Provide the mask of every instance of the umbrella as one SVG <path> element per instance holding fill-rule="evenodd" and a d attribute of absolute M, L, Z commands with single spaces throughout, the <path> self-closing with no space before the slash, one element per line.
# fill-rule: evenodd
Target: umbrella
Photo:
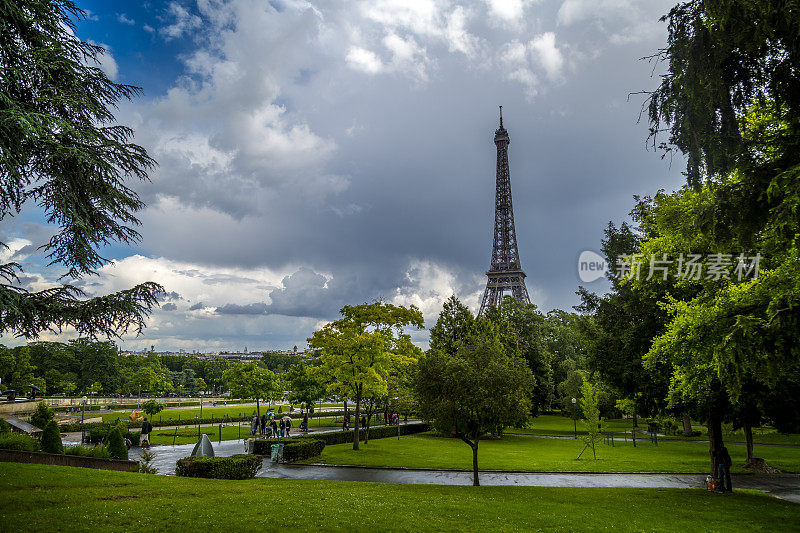
<path fill-rule="evenodd" d="M 291 417 L 287 416 L 285 416 L 281 419 L 283 420 L 286 421 L 291 421 Z"/>

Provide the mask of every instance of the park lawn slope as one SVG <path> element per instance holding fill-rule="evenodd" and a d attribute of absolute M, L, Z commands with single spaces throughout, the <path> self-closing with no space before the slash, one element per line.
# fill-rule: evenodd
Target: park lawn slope
<path fill-rule="evenodd" d="M 478 456 L 479 468 L 485 470 L 562 471 L 599 472 L 679 472 L 700 473 L 709 471 L 708 445 L 704 443 L 659 442 L 657 446 L 643 440 L 634 448 L 630 442 L 618 442 L 613 446 L 597 443 L 597 460 L 593 460 L 591 450 L 585 452 L 580 460 L 576 459 L 584 445 L 582 441 L 569 439 L 553 439 L 511 435 L 507 435 L 501 439 L 480 440 Z M 472 453 L 470 448 L 458 439 L 441 437 L 427 434 L 405 436 L 400 439 L 390 438 L 371 441 L 357 452 L 348 444 L 325 446 L 321 461 L 328 464 L 472 470 Z M 758 455 L 777 468 L 786 472 L 800 472 L 800 448 L 760 447 Z M 741 467 L 746 457 L 745 446 L 730 445 L 729 450 L 733 460 L 733 473 L 747 472 Z"/>
<path fill-rule="evenodd" d="M 702 531 L 798 530 L 800 526 L 800 506 L 751 491 L 722 496 L 695 489 L 631 489 L 443 486 L 299 480 L 258 479 L 243 481 L 192 479 L 52 466 L 0 463 L 0 523 L 5 531 L 118 531 L 122 530 L 171 531 L 215 531 L 222 527 L 229 531 L 322 530 L 374 531 L 447 530 L 533 530 L 566 531 L 612 529 L 616 531 Z"/>

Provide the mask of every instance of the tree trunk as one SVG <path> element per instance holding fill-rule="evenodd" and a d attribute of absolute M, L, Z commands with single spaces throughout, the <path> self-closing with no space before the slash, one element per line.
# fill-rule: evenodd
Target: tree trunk
<path fill-rule="evenodd" d="M 354 433 L 353 450 L 359 450 L 359 435 L 360 415 L 360 411 L 361 395 L 360 391 L 356 393 L 355 404 L 355 416 Z"/>
<path fill-rule="evenodd" d="M 634 411 L 633 416 L 633 428 L 637 428 L 638 426 L 638 417 L 636 413 Z"/>
<path fill-rule="evenodd" d="M 717 476 L 716 452 L 723 447 L 722 432 L 722 420 L 720 416 L 714 409 L 709 411 L 708 425 L 707 423 L 709 438 L 709 449 L 711 465 L 711 474 L 715 479 Z"/>
<path fill-rule="evenodd" d="M 257 396 L 256 400 L 257 404 L 257 414 L 260 420 L 260 412 L 259 399 Z"/>
<path fill-rule="evenodd" d="M 744 431 L 746 440 L 747 458 L 747 463 L 750 464 L 754 458 L 753 449 L 753 441 L 752 426 L 748 423 L 744 423 Z"/>
<path fill-rule="evenodd" d="M 691 420 L 688 414 L 684 412 L 682 416 L 683 422 L 683 431 L 685 436 L 691 436 L 693 431 L 692 429 Z"/>
<path fill-rule="evenodd" d="M 479 480 L 478 467 L 478 447 L 479 439 L 475 437 L 474 444 L 475 445 L 471 444 L 473 455 L 473 486 L 480 486 Z"/>

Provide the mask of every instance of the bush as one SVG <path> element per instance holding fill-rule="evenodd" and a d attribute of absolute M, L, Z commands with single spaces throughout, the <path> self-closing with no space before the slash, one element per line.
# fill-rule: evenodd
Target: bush
<path fill-rule="evenodd" d="M 132 433 L 134 432 L 126 431 L 123 435 L 123 437 L 127 439 L 131 442 L 131 446 L 139 446 L 140 436 L 141 436 L 140 432 Z"/>
<path fill-rule="evenodd" d="M 300 437 L 285 439 L 254 439 L 253 454 L 257 455 L 268 456 L 271 454 L 271 446 L 279 443 L 284 444 L 283 459 L 286 462 L 293 462 L 320 456 L 326 444 L 320 439 L 303 437 Z"/>
<path fill-rule="evenodd" d="M 40 451 L 40 446 L 38 440 L 26 434 L 9 432 L 7 433 L 0 434 L 0 449 L 27 451 Z"/>
<path fill-rule="evenodd" d="M 40 401 L 37 405 L 35 412 L 31 415 L 30 423 L 38 428 L 44 429 L 48 422 L 54 419 L 54 410 L 47 406 L 47 405 L 44 401 Z"/>
<path fill-rule="evenodd" d="M 11 426 L 2 418 L 0 418 L 0 434 L 5 433 L 7 433 L 11 431 Z"/>
<path fill-rule="evenodd" d="M 46 425 L 41 436 L 41 447 L 43 452 L 57 454 L 64 454 L 64 449 L 58 427 L 58 425 L 54 420 L 50 420 Z"/>
<path fill-rule="evenodd" d="M 155 457 L 154 453 L 147 449 L 143 449 L 141 454 L 141 458 L 139 462 L 138 471 L 139 473 L 152 474 L 157 474 L 157 469 L 152 463 Z"/>
<path fill-rule="evenodd" d="M 177 461 L 175 472 L 177 476 L 188 477 L 196 477 L 222 479 L 246 479 L 253 478 L 262 465 L 262 458 L 257 455 L 246 455 L 242 454 L 229 457 L 200 457 L 190 456 Z"/>
<path fill-rule="evenodd" d="M 125 445 L 120 426 L 115 426 L 108 435 L 107 442 L 107 446 L 112 459 L 128 460 L 128 450 Z"/>
<path fill-rule="evenodd" d="M 112 458 L 110 453 L 107 447 L 102 445 L 98 446 L 88 446 L 78 445 L 76 446 L 66 447 L 64 453 L 66 455 L 85 457 L 90 457 L 110 459 Z"/>

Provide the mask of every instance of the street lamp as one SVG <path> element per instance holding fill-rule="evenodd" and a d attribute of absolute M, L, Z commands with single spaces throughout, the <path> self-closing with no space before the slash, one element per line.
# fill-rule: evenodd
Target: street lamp
<path fill-rule="evenodd" d="M 141 391 L 141 383 L 138 387 L 138 391 L 137 406 L 137 410 L 140 409 Z"/>
<path fill-rule="evenodd" d="M 577 400 L 575 397 L 571 398 L 571 402 L 573 406 L 572 410 L 573 412 L 574 432 L 574 438 L 577 439 L 576 413 L 575 412 Z"/>
<path fill-rule="evenodd" d="M 204 392 L 202 391 L 199 392 L 200 398 L 200 418 L 202 418 L 203 400 L 203 396 Z"/>
<path fill-rule="evenodd" d="M 87 396 L 84 395 L 81 399 L 82 401 L 82 413 L 81 420 L 82 430 L 82 434 L 81 445 L 83 445 L 85 440 L 85 428 L 84 423 L 85 409 L 85 405 L 87 400 Z"/>

